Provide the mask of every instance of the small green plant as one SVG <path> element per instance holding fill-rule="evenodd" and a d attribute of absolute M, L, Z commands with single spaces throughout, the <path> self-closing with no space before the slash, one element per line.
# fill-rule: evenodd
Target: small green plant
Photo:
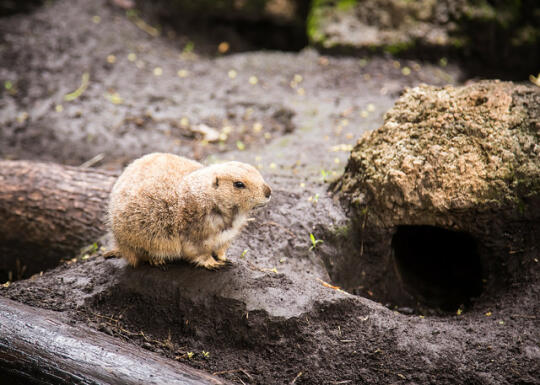
<path fill-rule="evenodd" d="M 194 355 L 194 353 L 192 352 L 187 352 L 186 354 L 188 359 L 192 359 Z"/>
<path fill-rule="evenodd" d="M 208 358 L 209 358 L 210 354 L 210 352 L 206 351 L 204 351 L 203 349 L 202 354 L 205 359 Z"/>
<path fill-rule="evenodd" d="M 439 61 L 440 66 L 442 67 L 446 67 L 448 64 L 448 59 L 445 57 L 441 57 Z"/>
<path fill-rule="evenodd" d="M 315 237 L 312 232 L 309 235 L 312 245 L 309 250 L 311 251 L 315 249 L 319 244 L 323 243 L 323 240 L 317 239 Z"/>
<path fill-rule="evenodd" d="M 81 251 L 78 257 L 84 260 L 86 260 L 99 251 L 99 246 L 97 242 L 94 242 L 94 243 L 81 249 Z"/>
<path fill-rule="evenodd" d="M 329 174 L 329 172 L 324 169 L 321 169 L 320 171 L 321 175 L 321 179 L 323 182 L 327 182 Z"/>
<path fill-rule="evenodd" d="M 188 54 L 193 52 L 195 47 L 195 46 L 194 42 L 190 41 L 184 46 L 183 53 L 188 53 Z"/>

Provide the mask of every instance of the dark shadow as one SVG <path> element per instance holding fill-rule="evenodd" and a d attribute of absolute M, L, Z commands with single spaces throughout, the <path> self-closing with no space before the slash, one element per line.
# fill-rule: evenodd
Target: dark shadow
<path fill-rule="evenodd" d="M 2 0 L 0 3 L 0 17 L 8 16 L 19 13 L 25 13 L 32 12 L 43 4 L 45 0 Z"/>
<path fill-rule="evenodd" d="M 454 311 L 461 305 L 470 306 L 471 298 L 479 296 L 482 291 L 482 267 L 476 240 L 467 233 L 453 231 L 431 226 L 399 226 L 392 240 L 392 249 L 397 273 L 405 290 L 427 305 L 439 307 L 443 310 Z"/>
<path fill-rule="evenodd" d="M 46 245 L 38 245 L 27 243 L 23 241 L 8 241 L 0 244 L 0 284 L 8 281 L 12 282 L 28 278 L 35 274 L 48 270 L 57 266 L 61 263 L 62 257 L 67 258 L 71 255 L 67 252 L 51 249 L 47 249 Z"/>
<path fill-rule="evenodd" d="M 198 54 L 211 55 L 217 54 L 216 47 L 221 42 L 229 42 L 230 48 L 226 54 L 259 50 L 275 50 L 293 52 L 299 51 L 308 45 L 308 39 L 306 33 L 306 21 L 309 8 L 309 0 L 294 0 L 295 9 L 294 14 L 287 17 L 269 14 L 257 6 L 253 10 L 249 7 L 236 9 L 232 4 L 224 3 L 205 8 L 195 2 L 189 7 L 187 2 L 174 2 L 159 0 L 153 2 L 137 1 L 137 11 L 143 19 L 164 27 L 164 31 L 169 30 L 174 31 L 175 40 L 180 47 L 188 43 L 193 43 Z"/>

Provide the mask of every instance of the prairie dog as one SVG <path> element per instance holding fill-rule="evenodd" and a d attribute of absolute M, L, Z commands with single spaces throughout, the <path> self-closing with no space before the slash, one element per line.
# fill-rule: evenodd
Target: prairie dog
<path fill-rule="evenodd" d="M 163 153 L 152 153 L 139 158 L 127 166 L 114 185 L 110 197 L 108 216 L 110 228 L 116 244 L 115 254 L 121 254 L 133 267 L 145 260 L 152 264 L 162 264 L 169 260 L 183 259 L 209 269 L 217 269 L 227 262 L 225 254 L 232 240 L 241 230 L 251 209 L 265 205 L 270 200 L 271 190 L 254 166 L 239 162 L 228 162 L 205 167 L 199 163 L 176 155 Z"/>

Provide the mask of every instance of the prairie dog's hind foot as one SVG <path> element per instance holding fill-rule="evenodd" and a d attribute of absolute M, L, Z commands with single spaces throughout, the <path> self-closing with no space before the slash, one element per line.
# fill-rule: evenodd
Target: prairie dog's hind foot
<path fill-rule="evenodd" d="M 115 248 L 110 250 L 109 250 L 104 253 L 103 256 L 105 259 L 118 258 L 122 257 L 122 256 L 119 250 Z"/>
<path fill-rule="evenodd" d="M 148 262 L 151 266 L 156 267 L 164 271 L 167 271 L 168 269 L 166 265 L 166 260 L 163 258 L 157 257 L 153 257 L 148 260 Z"/>
<path fill-rule="evenodd" d="M 214 253 L 210 255 L 208 255 L 200 256 L 193 259 L 192 262 L 193 262 L 198 266 L 204 267 L 205 268 L 209 270 L 217 270 L 225 266 L 230 263 L 225 259 L 225 260 L 214 258 Z"/>

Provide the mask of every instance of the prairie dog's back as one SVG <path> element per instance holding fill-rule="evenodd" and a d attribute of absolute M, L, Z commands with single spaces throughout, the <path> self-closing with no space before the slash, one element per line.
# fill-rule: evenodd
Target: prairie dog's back
<path fill-rule="evenodd" d="M 136 160 L 129 165 L 118 180 L 113 188 L 113 192 L 121 190 L 129 195 L 136 194 L 143 190 L 149 192 L 154 192 L 160 195 L 172 193 L 179 182 L 184 176 L 204 166 L 197 162 L 176 155 L 164 153 L 151 153 Z M 165 191 L 167 189 L 172 191 Z"/>

